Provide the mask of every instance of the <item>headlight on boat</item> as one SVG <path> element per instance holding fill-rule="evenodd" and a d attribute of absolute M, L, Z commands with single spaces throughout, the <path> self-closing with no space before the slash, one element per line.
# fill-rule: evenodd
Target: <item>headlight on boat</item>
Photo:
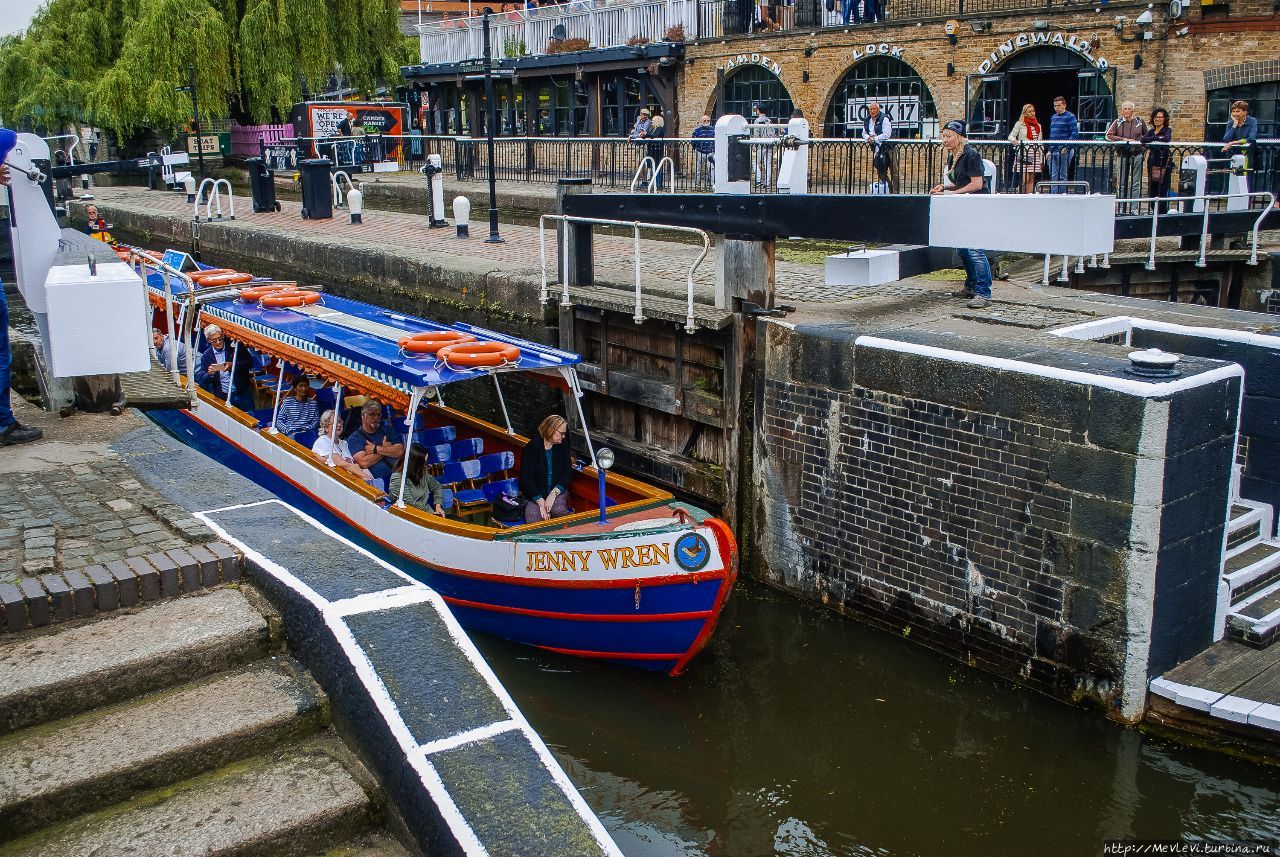
<path fill-rule="evenodd" d="M 596 466 L 602 470 L 607 470 L 611 468 L 615 462 L 615 455 L 613 451 L 606 447 L 596 450 Z"/>

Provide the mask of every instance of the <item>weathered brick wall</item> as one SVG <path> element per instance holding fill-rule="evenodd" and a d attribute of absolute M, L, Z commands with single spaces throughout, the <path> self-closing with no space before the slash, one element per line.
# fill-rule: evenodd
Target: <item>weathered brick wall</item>
<path fill-rule="evenodd" d="M 755 462 L 752 573 L 782 587 L 1067 700 L 1088 699 L 1131 718 L 1148 676 L 1148 655 L 1161 670 L 1197 652 L 1212 639 L 1237 387 L 1224 380 L 1204 387 L 1224 419 L 1206 422 L 1178 416 L 1181 434 L 1170 440 L 1170 404 L 1101 387 L 854 344 L 851 330 L 767 325 Z M 1026 358 L 1029 353 L 986 341 L 899 334 L 903 338 Z M 1195 478 L 1180 481 L 1164 479 L 1166 447 Z M 1032 358 L 1060 366 L 1078 366 L 1080 356 L 1041 351 Z M 1092 358 L 1099 372 L 1116 373 L 1124 361 Z"/>
<path fill-rule="evenodd" d="M 1204 70 L 1226 64 L 1274 59 L 1280 52 L 1280 32 L 1275 28 L 1213 33 L 1201 25 L 1198 11 L 1186 20 L 1187 36 L 1175 35 L 1185 22 L 1168 22 L 1158 3 L 1152 41 L 1134 41 L 1134 20 L 1147 4 L 1112 3 L 1098 12 L 1077 9 L 1029 15 L 982 16 L 992 24 L 989 32 L 976 33 L 962 20 L 955 45 L 949 44 L 941 22 L 909 23 L 733 37 L 689 45 L 678 82 L 680 132 L 694 128 L 700 115 L 714 106 L 718 70 L 739 56 L 769 67 L 776 63 L 783 84 L 819 134 L 837 85 L 864 54 L 883 43 L 890 50 L 901 49 L 900 58 L 919 73 L 933 96 L 940 121 L 963 116 L 967 74 L 977 73 L 984 59 L 1004 41 L 1034 31 L 1035 20 L 1048 20 L 1050 33 L 1062 32 L 1090 42 L 1093 58 L 1105 58 L 1117 72 L 1117 98 L 1134 100 L 1144 115 L 1157 105 L 1168 107 L 1179 139 L 1200 139 L 1205 115 Z M 1113 27 L 1121 14 L 1129 19 L 1121 39 Z M 1135 55 L 1142 58 L 1142 69 L 1134 70 Z"/>

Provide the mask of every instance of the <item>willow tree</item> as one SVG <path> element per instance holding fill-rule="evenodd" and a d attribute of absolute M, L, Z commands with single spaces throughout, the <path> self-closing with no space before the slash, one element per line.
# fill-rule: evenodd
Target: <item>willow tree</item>
<path fill-rule="evenodd" d="M 147 129 L 166 135 L 191 119 L 190 96 L 175 89 L 188 83 L 188 66 L 194 64 L 202 118 L 225 118 L 236 107 L 259 121 L 282 115 L 302 96 L 302 80 L 310 81 L 313 89 L 339 70 L 352 86 L 368 91 L 378 84 L 396 86 L 407 43 L 397 30 L 398 0 L 50 0 L 23 35 L 0 40 L 0 117 L 11 123 L 31 122 L 53 129 L 77 122 L 89 122 L 124 133 Z"/>

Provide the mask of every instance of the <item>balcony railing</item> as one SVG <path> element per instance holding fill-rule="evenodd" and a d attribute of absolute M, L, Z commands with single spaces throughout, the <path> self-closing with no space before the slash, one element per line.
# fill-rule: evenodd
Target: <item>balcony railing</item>
<path fill-rule="evenodd" d="M 829 11 L 826 0 L 796 0 L 759 3 L 754 0 L 657 0 L 637 3 L 608 0 L 572 0 L 566 3 L 490 15 L 492 52 L 495 59 L 547 54 L 555 39 L 584 38 L 591 48 L 618 47 L 640 39 L 655 43 L 665 38 L 670 27 L 680 25 L 687 40 L 772 31 L 781 32 L 845 26 L 842 0 L 834 0 Z M 878 0 L 882 21 L 895 22 L 942 20 L 977 15 L 1044 13 L 1092 8 L 1096 0 Z M 477 58 L 483 55 L 482 16 L 418 24 L 422 64 L 452 63 Z M 864 0 L 853 0 L 850 21 L 862 17 Z"/>
<path fill-rule="evenodd" d="M 686 39 L 715 34 L 699 30 L 699 0 L 659 0 L 655 2 L 597 5 L 591 0 L 573 0 L 567 3 L 490 15 L 492 54 L 495 60 L 526 55 L 540 55 L 553 52 L 555 42 L 571 39 L 583 39 L 592 48 L 618 47 L 639 41 L 658 42 L 664 39 L 671 27 L 682 26 Z M 483 56 L 483 17 L 474 17 L 437 21 L 417 25 L 420 35 L 420 57 L 423 64 L 451 63 Z"/>

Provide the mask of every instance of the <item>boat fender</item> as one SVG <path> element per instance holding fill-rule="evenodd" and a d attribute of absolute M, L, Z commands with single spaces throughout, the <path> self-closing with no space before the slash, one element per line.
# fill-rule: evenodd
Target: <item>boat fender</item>
<path fill-rule="evenodd" d="M 520 357 L 520 349 L 514 345 L 491 341 L 479 341 L 445 346 L 436 353 L 440 363 L 451 369 L 463 368 L 494 367 L 517 363 Z"/>
<path fill-rule="evenodd" d="M 402 351 L 411 354 L 436 354 L 441 348 L 451 345 L 477 341 L 475 336 L 461 331 L 447 330 L 443 331 L 429 331 L 403 337 L 397 342 Z"/>

